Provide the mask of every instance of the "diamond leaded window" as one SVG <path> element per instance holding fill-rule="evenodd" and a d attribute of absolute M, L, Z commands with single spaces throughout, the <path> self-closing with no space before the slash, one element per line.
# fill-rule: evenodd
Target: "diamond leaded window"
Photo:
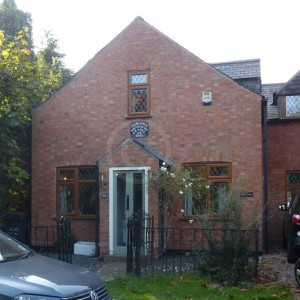
<path fill-rule="evenodd" d="M 290 95 L 292 96 L 287 96 L 286 95 L 285 100 L 286 106 L 285 104 L 286 116 L 287 118 L 292 117 L 300 117 L 300 95 Z"/>
<path fill-rule="evenodd" d="M 150 99 L 149 76 L 149 71 L 130 71 L 129 74 L 129 79 L 128 112 L 128 116 L 145 116 L 150 115 Z"/>
<path fill-rule="evenodd" d="M 58 215 L 81 216 L 93 216 L 96 214 L 97 194 L 97 167 L 83 166 L 85 167 L 75 167 L 57 168 L 57 211 Z"/>
<path fill-rule="evenodd" d="M 289 203 L 295 194 L 300 192 L 300 171 L 289 171 L 291 172 L 286 172 L 286 180 L 287 198 L 287 204 Z"/>
<path fill-rule="evenodd" d="M 220 213 L 224 210 L 231 181 L 231 163 L 204 163 L 198 164 L 194 163 L 192 164 L 184 164 L 184 169 L 187 175 L 186 182 L 188 184 L 192 184 L 198 181 L 205 183 L 210 183 L 210 188 L 202 188 L 198 190 L 193 189 L 192 193 L 186 191 L 185 198 L 185 215 L 201 215 L 208 211 L 216 213 Z"/>

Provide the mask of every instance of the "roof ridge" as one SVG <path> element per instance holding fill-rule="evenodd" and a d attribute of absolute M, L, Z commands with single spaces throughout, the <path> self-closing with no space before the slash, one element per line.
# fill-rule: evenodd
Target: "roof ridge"
<path fill-rule="evenodd" d="M 134 21 L 144 21 L 145 23 L 145 20 L 140 16 L 136 16 L 138 17 L 135 17 Z"/>
<path fill-rule="evenodd" d="M 260 58 L 254 58 L 252 59 L 239 60 L 229 61 L 217 62 L 213 63 L 209 63 L 210 65 L 221 64 L 232 64 L 236 63 L 249 62 L 260 61 Z"/>
<path fill-rule="evenodd" d="M 263 83 L 262 86 L 267 86 L 282 85 L 286 83 L 284 82 L 278 82 L 276 83 Z"/>

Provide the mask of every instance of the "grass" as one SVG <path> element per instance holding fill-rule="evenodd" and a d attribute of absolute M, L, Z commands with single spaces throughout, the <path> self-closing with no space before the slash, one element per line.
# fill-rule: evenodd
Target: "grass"
<path fill-rule="evenodd" d="M 167 299 L 180 299 L 184 300 L 207 299 L 250 299 L 254 300 L 277 299 L 294 299 L 292 292 L 287 287 L 278 285 L 267 286 L 250 284 L 251 283 L 238 287 L 224 287 L 205 279 L 194 276 L 188 275 L 187 276 L 175 277 L 160 276 L 142 277 L 127 276 L 119 277 L 106 283 L 108 290 L 113 300 L 132 299 L 144 299 L 148 300 Z"/>

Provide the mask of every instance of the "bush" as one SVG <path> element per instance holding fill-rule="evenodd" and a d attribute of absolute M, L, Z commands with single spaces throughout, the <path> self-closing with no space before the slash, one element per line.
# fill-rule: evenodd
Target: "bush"
<path fill-rule="evenodd" d="M 213 218 L 212 213 L 207 212 L 203 219 L 203 225 L 207 228 L 215 228 L 217 225 L 219 229 L 215 230 L 215 234 L 206 234 L 209 248 L 209 252 L 205 256 L 205 263 L 199 266 L 199 271 L 208 275 L 213 279 L 220 283 L 224 284 L 237 285 L 243 281 L 254 279 L 256 273 L 257 261 L 252 258 L 255 244 L 258 232 L 257 209 L 259 206 L 260 201 L 258 200 L 252 211 L 247 210 L 247 216 L 244 209 L 246 201 L 243 197 L 245 190 L 240 182 L 232 184 L 227 197 L 227 202 L 223 211 L 220 215 L 216 226 L 216 218 Z"/>
<path fill-rule="evenodd" d="M 222 284 L 237 285 L 244 281 L 252 279 L 255 275 L 255 261 L 251 258 L 252 254 L 249 248 L 250 241 L 246 238 L 241 238 L 244 232 L 235 231 L 234 233 L 229 231 L 223 234 L 223 236 L 220 247 L 211 237 L 209 243 L 209 252 L 205 254 L 204 259 L 205 263 L 203 263 L 199 266 L 199 270 L 202 274 L 209 275 L 214 280 Z M 233 237 L 228 236 L 233 234 Z"/>

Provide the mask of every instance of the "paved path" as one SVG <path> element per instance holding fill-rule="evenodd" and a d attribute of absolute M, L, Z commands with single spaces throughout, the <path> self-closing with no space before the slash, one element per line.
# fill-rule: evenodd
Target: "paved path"
<path fill-rule="evenodd" d="M 126 274 L 126 262 L 124 261 L 111 261 L 101 260 L 101 259 L 88 256 L 80 255 L 73 255 L 72 259 L 72 263 L 88 269 L 93 272 L 100 273 L 100 277 L 105 281 L 107 281 L 121 275 Z"/>
<path fill-rule="evenodd" d="M 99 271 L 101 279 L 102 279 L 105 281 L 111 280 L 118 276 L 122 275 L 126 273 L 126 263 L 124 262 L 104 262 L 100 268 Z"/>

